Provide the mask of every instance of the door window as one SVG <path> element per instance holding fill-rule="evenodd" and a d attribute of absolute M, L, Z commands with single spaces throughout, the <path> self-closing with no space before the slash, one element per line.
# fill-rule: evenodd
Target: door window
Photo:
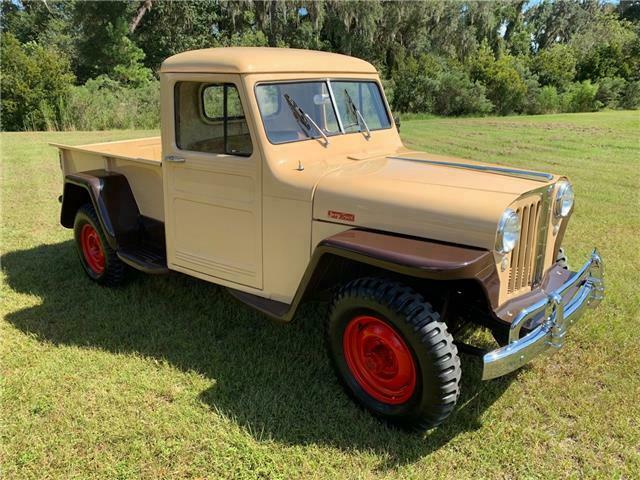
<path fill-rule="evenodd" d="M 208 153 L 244 156 L 250 156 L 252 152 L 252 144 L 246 119 L 242 106 L 237 88 L 232 84 L 215 84 L 185 81 L 176 83 L 174 92 L 175 98 L 175 109 L 176 143 L 179 149 Z"/>

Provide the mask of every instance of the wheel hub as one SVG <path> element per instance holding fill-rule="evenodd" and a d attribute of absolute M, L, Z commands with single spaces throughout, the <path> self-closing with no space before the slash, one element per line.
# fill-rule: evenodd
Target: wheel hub
<path fill-rule="evenodd" d="M 85 224 L 82 228 L 80 236 L 80 241 L 83 254 L 86 262 L 89 267 L 94 273 L 99 275 L 104 271 L 105 265 L 104 253 L 102 247 L 99 235 L 95 228 L 89 224 Z"/>
<path fill-rule="evenodd" d="M 407 345 L 400 335 L 392 326 L 382 319 L 371 316 L 357 316 L 350 321 L 346 327 L 343 339 L 343 348 L 347 364 L 359 385 L 370 395 L 377 400 L 389 404 L 401 404 L 409 400 L 415 391 L 416 383 L 416 368 L 413 356 Z"/>

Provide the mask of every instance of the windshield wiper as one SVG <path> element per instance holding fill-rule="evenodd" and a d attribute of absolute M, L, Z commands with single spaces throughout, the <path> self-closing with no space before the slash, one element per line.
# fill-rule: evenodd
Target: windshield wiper
<path fill-rule="evenodd" d="M 299 124 L 304 127 L 303 131 L 309 138 L 313 138 L 307 130 L 311 130 L 312 125 L 320 134 L 323 138 L 327 145 L 329 145 L 329 140 L 327 136 L 323 131 L 311 117 L 299 107 L 295 101 L 286 93 L 283 95 L 291 110 L 294 117 Z"/>
<path fill-rule="evenodd" d="M 362 126 L 366 130 L 366 134 L 367 138 L 371 137 L 371 133 L 369 128 L 364 118 L 359 111 L 356 106 L 348 92 L 346 88 L 344 91 L 347 100 L 347 104 L 352 113 L 355 115 L 359 126 L 361 126 L 359 131 L 362 131 Z"/>

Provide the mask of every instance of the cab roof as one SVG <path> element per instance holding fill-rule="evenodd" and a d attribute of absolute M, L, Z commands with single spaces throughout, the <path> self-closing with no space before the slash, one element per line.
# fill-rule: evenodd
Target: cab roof
<path fill-rule="evenodd" d="M 283 48 L 259 47 L 223 47 L 188 51 L 169 57 L 162 64 L 160 72 L 224 73 L 233 73 L 237 74 L 250 73 L 376 73 L 375 67 L 366 61 L 345 55 L 319 51 Z"/>

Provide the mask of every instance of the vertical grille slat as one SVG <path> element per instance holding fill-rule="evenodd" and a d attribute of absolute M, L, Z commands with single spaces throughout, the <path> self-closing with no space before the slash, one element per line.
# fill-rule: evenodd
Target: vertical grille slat
<path fill-rule="evenodd" d="M 524 286 L 526 279 L 524 268 L 526 258 L 529 252 L 527 248 L 519 249 L 519 253 L 517 267 L 517 277 L 516 288 L 520 289 Z M 522 209 L 521 220 L 521 233 L 520 237 L 522 244 L 526 247 L 528 247 L 529 236 L 529 215 L 530 207 L 526 206 Z"/>
<path fill-rule="evenodd" d="M 511 253 L 510 273 L 510 278 L 508 290 L 510 292 L 517 289 L 518 275 L 518 271 L 516 267 L 518 263 L 520 249 L 519 247 L 520 243 L 519 241 L 514 249 Z M 515 212 L 521 217 L 521 210 L 519 207 Z"/>
<path fill-rule="evenodd" d="M 535 262 L 535 259 L 537 239 L 534 237 L 530 243 L 531 247 L 528 253 L 525 265 L 525 275 L 527 279 L 527 285 L 531 285 L 533 281 L 533 266 Z M 532 214 L 530 215 L 529 226 L 529 231 L 536 235 L 539 230 L 539 223 L 540 219 L 539 212 L 539 206 L 537 203 L 532 206 Z"/>
<path fill-rule="evenodd" d="M 509 269 L 507 293 L 510 294 L 531 286 L 533 282 L 533 278 L 537 263 L 536 253 L 538 241 L 540 235 L 541 207 L 540 209 L 541 199 L 536 196 L 517 208 L 516 211 L 519 215 L 521 220 L 521 227 L 520 240 L 510 255 L 509 260 Z"/>

